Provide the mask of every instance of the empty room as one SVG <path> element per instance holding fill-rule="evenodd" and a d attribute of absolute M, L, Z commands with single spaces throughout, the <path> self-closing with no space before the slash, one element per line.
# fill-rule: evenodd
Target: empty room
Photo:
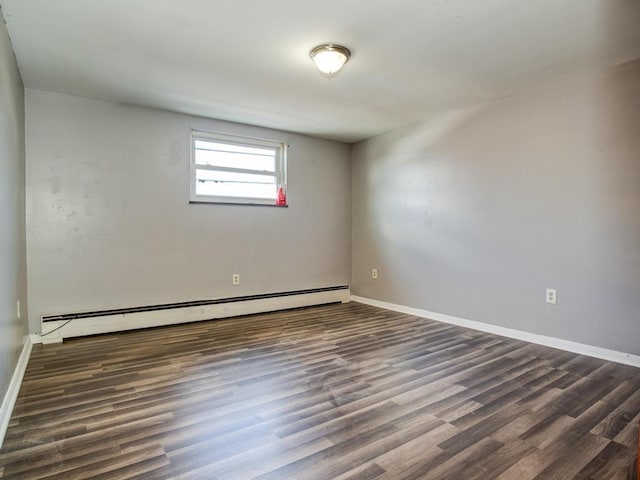
<path fill-rule="evenodd" d="M 402 0 L 396 1 L 0 0 L 0 479 L 461 480 L 640 480 L 640 0 Z"/>

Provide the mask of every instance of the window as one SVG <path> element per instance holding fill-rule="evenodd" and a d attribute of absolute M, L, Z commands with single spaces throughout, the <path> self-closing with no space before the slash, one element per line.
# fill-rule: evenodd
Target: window
<path fill-rule="evenodd" d="M 286 143 L 244 137 L 193 131 L 191 142 L 191 187 L 190 198 L 193 202 L 269 205 L 286 206 Z"/>

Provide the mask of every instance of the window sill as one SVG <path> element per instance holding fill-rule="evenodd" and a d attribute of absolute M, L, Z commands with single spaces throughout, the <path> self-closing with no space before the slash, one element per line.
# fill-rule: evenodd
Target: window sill
<path fill-rule="evenodd" d="M 214 201 L 204 201 L 190 200 L 188 204 L 202 204 L 221 205 L 242 206 L 265 207 L 286 208 L 290 205 L 281 205 L 265 203 L 260 203 L 238 202 Z"/>

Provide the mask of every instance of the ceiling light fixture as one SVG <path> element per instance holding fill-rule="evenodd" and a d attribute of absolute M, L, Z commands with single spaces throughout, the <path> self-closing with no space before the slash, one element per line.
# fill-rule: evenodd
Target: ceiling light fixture
<path fill-rule="evenodd" d="M 314 62 L 322 75 L 328 78 L 333 78 L 338 74 L 346 62 L 350 59 L 351 53 L 349 49 L 343 46 L 335 44 L 323 44 L 317 46 L 311 50 L 310 55 L 311 58 Z"/>

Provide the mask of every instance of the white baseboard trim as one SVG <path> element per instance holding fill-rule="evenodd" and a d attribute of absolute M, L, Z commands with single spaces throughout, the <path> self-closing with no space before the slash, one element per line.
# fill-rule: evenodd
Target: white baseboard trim
<path fill-rule="evenodd" d="M 25 339 L 23 347 L 12 377 L 0 408 L 0 447 L 2 446 L 6 432 L 20 388 L 29 360 L 32 346 L 31 336 L 27 335 Z"/>
<path fill-rule="evenodd" d="M 358 296 L 352 295 L 351 300 L 356 302 L 417 316 L 445 323 L 494 334 L 571 352 L 640 368 L 640 356 L 557 338 L 499 326 L 439 313 L 429 311 L 367 298 Z"/>
<path fill-rule="evenodd" d="M 58 343 L 67 338 L 178 324 L 207 320 L 216 319 L 317 305 L 350 301 L 350 291 L 347 287 L 333 290 L 294 294 L 289 294 L 267 298 L 234 301 L 232 302 L 171 308 L 161 310 L 133 312 L 120 314 L 100 315 L 69 320 L 42 321 L 40 339 L 43 344 Z"/>

